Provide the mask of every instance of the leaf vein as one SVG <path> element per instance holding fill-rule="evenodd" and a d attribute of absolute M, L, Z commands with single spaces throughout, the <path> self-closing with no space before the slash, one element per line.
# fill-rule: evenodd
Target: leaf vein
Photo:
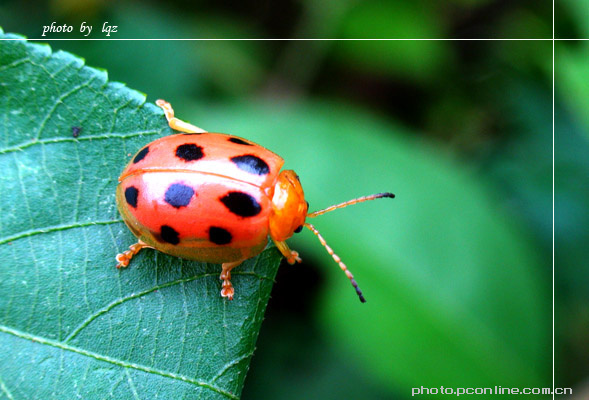
<path fill-rule="evenodd" d="M 181 344 L 180 353 L 178 357 L 178 362 L 176 372 L 180 372 L 184 359 L 184 355 L 186 344 L 186 334 L 188 322 L 188 305 L 185 286 L 184 282 L 181 284 L 183 304 L 184 320 L 182 325 L 182 329 Z"/>
<path fill-rule="evenodd" d="M 75 86 L 70 90 L 62 94 L 56 99 L 55 98 L 54 104 L 43 119 L 39 125 L 39 128 L 36 135 L 34 139 L 36 142 L 40 138 L 48 120 L 50 119 L 56 110 L 59 105 L 63 104 L 63 100 L 65 99 L 74 93 L 84 88 L 89 86 L 92 81 L 96 80 L 96 76 L 92 76 L 89 80 L 81 84 Z"/>
<path fill-rule="evenodd" d="M 14 400 L 14 398 L 11 393 L 9 389 L 6 386 L 3 380 L 0 377 L 0 389 L 10 400 Z"/>
<path fill-rule="evenodd" d="M 81 228 L 92 226 L 109 225 L 122 222 L 124 221 L 120 220 L 109 220 L 107 221 L 93 221 L 85 223 L 77 223 L 66 225 L 62 225 L 50 226 L 38 229 L 34 229 L 26 231 L 20 232 L 14 235 L 0 238 L 0 245 L 17 240 L 24 238 L 52 232 L 61 231 L 70 229 Z"/>
<path fill-rule="evenodd" d="M 28 243 L 30 247 L 30 252 L 33 263 L 35 267 L 35 272 L 34 276 L 37 281 L 33 294 L 33 301 L 31 302 L 30 313 L 31 316 L 27 324 L 27 330 L 35 320 L 35 314 L 38 302 L 39 302 L 39 294 L 40 290 L 39 279 L 40 274 L 38 261 L 36 255 L 35 251 L 35 247 L 32 242 L 30 238 L 28 238 Z"/>
<path fill-rule="evenodd" d="M 128 383 L 134 398 L 138 400 L 140 400 L 140 399 L 134 384 L 128 368 L 125 368 L 125 373 L 127 377 L 127 381 Z"/>
<path fill-rule="evenodd" d="M 115 307 L 126 302 L 146 295 L 161 289 L 193 281 L 197 279 L 214 276 L 215 277 L 219 275 L 216 273 L 206 273 L 202 274 L 196 275 L 190 277 L 179 279 L 161 284 L 145 290 L 122 297 L 110 303 L 97 311 L 88 317 L 69 334 L 64 341 L 65 344 L 74 338 L 89 324 L 94 320 L 102 315 L 103 315 Z M 255 276 L 261 279 L 272 280 L 268 277 L 262 276 L 253 272 L 243 271 L 239 272 L 235 272 L 234 275 L 250 275 Z"/>
<path fill-rule="evenodd" d="M 69 137 L 62 137 L 30 140 L 13 146 L 0 149 L 0 154 L 3 154 L 23 150 L 29 147 L 40 144 L 47 144 L 69 142 L 75 143 L 84 141 L 112 139 L 126 139 L 139 136 L 147 136 L 159 134 L 160 131 L 147 130 L 149 131 L 139 131 L 127 134 L 114 132 L 101 134 L 81 136 L 77 138 Z"/>
<path fill-rule="evenodd" d="M 78 187 L 74 209 L 74 213 L 73 218 L 74 220 L 78 220 L 78 216 L 81 202 L 82 198 L 82 190 L 84 179 L 84 169 L 81 160 L 79 150 L 79 145 L 74 146 L 76 155 L 77 162 L 79 169 L 79 174 Z M 59 209 L 61 214 L 61 206 Z"/>
<path fill-rule="evenodd" d="M 65 338 L 65 344 L 74 338 L 90 323 L 97 318 L 103 315 L 115 307 L 128 301 L 141 297 L 158 290 L 179 284 L 196 280 L 196 279 L 211 276 L 215 276 L 218 274 L 212 273 L 206 273 L 172 281 L 152 287 L 143 291 L 135 293 L 119 298 L 100 309 L 88 317 Z"/>
<path fill-rule="evenodd" d="M 59 342 L 39 336 L 16 330 L 0 324 L 0 332 L 8 334 L 27 340 L 35 342 L 78 354 L 115 365 L 120 367 L 132 369 L 192 384 L 198 386 L 214 391 L 228 398 L 237 400 L 238 396 L 230 392 L 209 383 L 178 374 L 145 366 L 144 365 L 132 363 L 93 352 L 77 347 L 69 345 L 65 343 Z"/>
<path fill-rule="evenodd" d="M 24 184 L 23 183 L 23 179 L 21 173 L 21 169 L 18 163 L 18 160 L 15 154 L 14 157 L 14 162 L 16 167 L 18 180 L 20 187 L 21 192 L 23 196 L 23 202 L 25 206 L 30 224 L 30 226 L 34 226 L 34 223 L 30 206 L 28 199 L 27 192 Z M 0 245 L 4 242 L 0 241 Z"/>
<path fill-rule="evenodd" d="M 158 352 L 158 348 L 160 332 L 162 317 L 162 313 L 164 309 L 164 302 L 162 293 L 158 291 L 155 295 L 156 295 L 159 300 L 160 305 L 160 309 L 157 313 L 156 319 L 157 323 L 156 322 L 155 332 L 153 340 L 153 347 L 151 359 L 151 366 L 155 366 L 156 362 L 156 356 Z"/>
<path fill-rule="evenodd" d="M 249 358 L 250 357 L 254 355 L 253 351 L 252 351 L 238 357 L 231 361 L 225 364 L 219 372 L 212 378 L 210 382 L 213 383 L 232 367 L 238 364 L 245 359 Z"/>

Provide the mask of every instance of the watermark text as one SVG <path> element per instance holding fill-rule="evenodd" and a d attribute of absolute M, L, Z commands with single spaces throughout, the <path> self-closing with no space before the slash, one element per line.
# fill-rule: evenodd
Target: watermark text
<path fill-rule="evenodd" d="M 55 21 L 48 25 L 43 26 L 42 36 L 45 36 L 49 33 L 72 33 L 74 30 L 74 26 L 66 24 L 58 25 Z M 105 21 L 102 26 L 101 33 L 110 38 L 111 33 L 117 33 L 118 29 L 118 25 L 112 25 L 107 21 Z M 88 24 L 85 21 L 81 23 L 79 31 L 81 33 L 86 37 L 90 35 L 93 29 L 93 26 Z"/>
<path fill-rule="evenodd" d="M 508 388 L 499 386 L 480 388 L 461 388 L 445 387 L 443 386 L 430 388 L 422 386 L 417 388 L 412 388 L 412 397 L 420 395 L 425 395 L 448 394 L 459 396 L 466 395 L 483 395 L 487 394 L 498 395 L 516 395 L 520 394 L 525 395 L 535 394 L 542 395 L 561 395 L 572 394 L 572 388 L 545 388 Z"/>

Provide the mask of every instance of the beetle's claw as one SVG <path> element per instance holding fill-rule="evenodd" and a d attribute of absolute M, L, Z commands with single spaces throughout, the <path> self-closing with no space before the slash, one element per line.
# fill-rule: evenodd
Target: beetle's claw
<path fill-rule="evenodd" d="M 302 261 L 302 260 L 299 256 L 299 252 L 292 250 L 289 257 L 287 257 L 287 262 L 292 265 L 296 263 L 301 263 Z"/>
<path fill-rule="evenodd" d="M 233 300 L 234 294 L 234 289 L 230 281 L 224 281 L 223 283 L 223 287 L 221 291 L 221 297 L 225 297 L 229 300 Z"/>
<path fill-rule="evenodd" d="M 140 240 L 138 242 L 130 246 L 128 250 L 122 253 L 117 254 L 115 258 L 118 263 L 116 266 L 117 269 L 123 268 L 128 266 L 131 260 L 141 249 L 146 248 L 150 248 L 150 246 Z"/>

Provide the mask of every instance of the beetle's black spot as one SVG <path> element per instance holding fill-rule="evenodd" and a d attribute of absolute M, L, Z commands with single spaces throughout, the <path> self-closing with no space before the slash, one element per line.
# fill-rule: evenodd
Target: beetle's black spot
<path fill-rule="evenodd" d="M 179 236 L 178 232 L 171 227 L 166 225 L 162 225 L 161 228 L 160 233 L 162 240 L 171 244 L 175 245 L 179 243 Z"/>
<path fill-rule="evenodd" d="M 135 186 L 130 186 L 125 189 L 125 198 L 128 204 L 134 208 L 138 207 L 137 206 L 138 194 L 138 190 Z"/>
<path fill-rule="evenodd" d="M 268 174 L 270 170 L 268 165 L 263 160 L 256 156 L 252 155 L 245 155 L 241 156 L 232 157 L 231 160 L 237 167 L 251 174 L 264 175 Z"/>
<path fill-rule="evenodd" d="M 235 137 L 232 137 L 227 140 L 229 141 L 238 144 L 251 146 L 252 144 L 245 141 L 239 138 Z"/>
<path fill-rule="evenodd" d="M 191 199 L 194 194 L 194 190 L 189 186 L 185 185 L 181 183 L 174 183 L 167 188 L 165 195 L 165 201 L 173 207 L 178 208 L 189 205 Z"/>
<path fill-rule="evenodd" d="M 74 138 L 77 138 L 79 135 L 82 129 L 81 127 L 72 126 L 71 128 L 72 130 L 72 134 Z"/>
<path fill-rule="evenodd" d="M 301 225 L 297 227 L 294 231 L 296 233 L 300 233 L 302 231 L 303 227 L 303 225 Z"/>
<path fill-rule="evenodd" d="M 149 151 L 149 146 L 146 146 L 138 153 L 137 154 L 133 160 L 133 163 L 137 163 L 143 159 L 145 158 Z"/>
<path fill-rule="evenodd" d="M 309 209 L 309 203 L 310 202 L 306 201 L 307 209 Z"/>
<path fill-rule="evenodd" d="M 257 200 L 249 194 L 241 192 L 234 191 L 228 193 L 224 196 L 220 198 L 220 201 L 233 213 L 239 216 L 244 217 L 249 217 L 257 215 L 261 212 L 261 206 Z"/>
<path fill-rule="evenodd" d="M 176 156 L 186 161 L 193 161 L 201 159 L 204 155 L 201 147 L 195 144 L 184 144 L 177 147 L 176 152 Z"/>
<path fill-rule="evenodd" d="M 230 232 L 223 228 L 211 226 L 209 229 L 209 240 L 213 243 L 218 245 L 222 245 L 230 243 L 232 239 L 232 236 Z"/>

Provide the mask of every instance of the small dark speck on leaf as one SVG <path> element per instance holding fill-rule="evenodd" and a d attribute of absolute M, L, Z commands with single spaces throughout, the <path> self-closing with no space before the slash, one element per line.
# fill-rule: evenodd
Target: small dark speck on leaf
<path fill-rule="evenodd" d="M 73 126 L 71 129 L 72 129 L 72 134 L 74 138 L 77 138 L 79 136 L 82 129 L 82 127 Z"/>

